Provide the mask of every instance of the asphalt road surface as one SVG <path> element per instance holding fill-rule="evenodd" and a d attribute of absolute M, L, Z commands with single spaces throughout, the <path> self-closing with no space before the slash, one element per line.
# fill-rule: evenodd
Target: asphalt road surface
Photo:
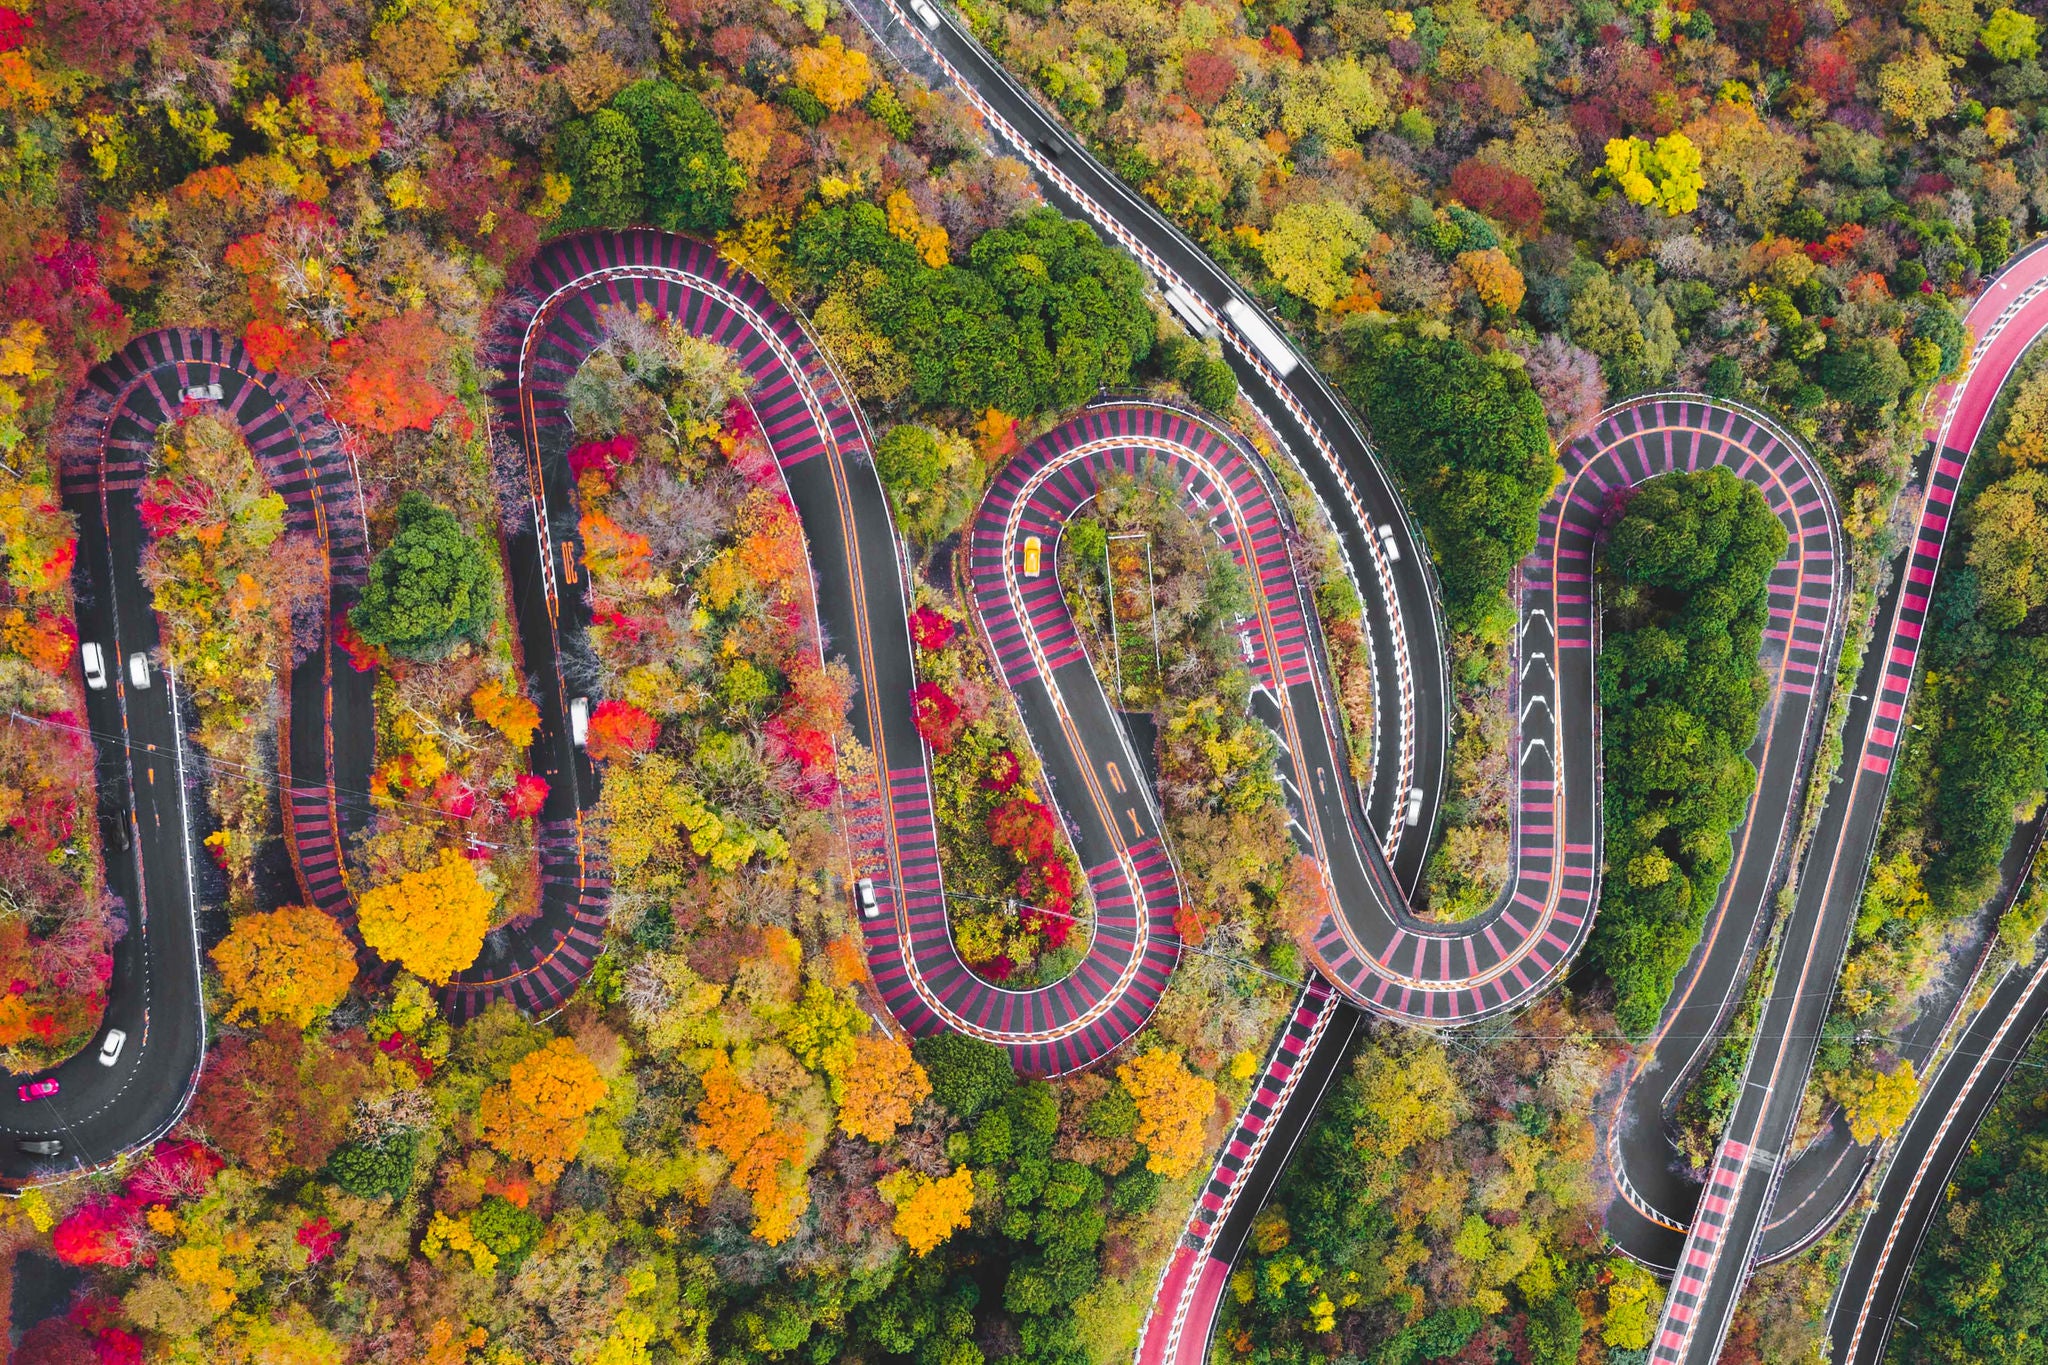
<path fill-rule="evenodd" d="M 1012 991 L 978 980 L 952 947 L 937 856 L 927 756 L 909 707 L 918 672 L 907 628 L 906 572 L 859 410 L 798 319 L 700 243 L 649 231 L 585 232 L 551 243 L 494 312 L 485 355 L 506 379 L 493 393 L 495 449 L 528 483 L 505 543 L 522 658 L 543 713 L 530 764 L 552 782 L 542 819 L 543 913 L 497 935 L 443 999 L 459 1017 L 500 998 L 541 1011 L 575 988 L 600 944 L 609 882 L 588 818 L 599 776 L 569 736 L 569 706 L 594 692 L 563 387 L 602 335 L 606 309 L 649 307 L 738 352 L 754 410 L 813 552 L 819 634 L 859 679 L 853 728 L 875 766 L 845 797 L 853 862 L 877 884 L 882 913 L 862 926 L 882 1001 L 909 1032 L 955 1029 L 1008 1046 L 1021 1071 L 1048 1075 L 1090 1064 L 1140 1028 L 1178 960 L 1178 885 L 1153 795 L 1056 589 L 1059 532 L 1112 470 L 1165 479 L 1248 573 L 1257 603 L 1244 628 L 1261 714 L 1280 737 L 1293 836 L 1322 868 L 1333 905 L 1313 944 L 1328 982 L 1305 990 L 1186 1229 L 1144 1335 L 1148 1363 L 1202 1355 L 1230 1262 L 1366 1013 L 1444 1028 L 1516 1010 L 1555 983 L 1590 928 L 1600 866 L 1593 553 L 1619 491 L 1669 471 L 1724 464 L 1761 487 L 1791 534 L 1773 583 L 1765 656 L 1775 692 L 1752 754 L 1762 774 L 1710 932 L 1632 1086 L 1635 1122 L 1617 1123 L 1617 1237 L 1646 1261 L 1680 1266 L 1653 1358 L 1711 1361 L 1784 1179 L 1789 1139 L 1867 865 L 1953 495 L 1969 448 L 2013 362 L 2048 320 L 2040 254 L 2010 265 L 1972 313 L 1980 354 L 1932 441 L 1928 502 L 1849 713 L 1843 768 L 1811 846 L 1742 1091 L 1703 1195 L 1656 1177 L 1663 1107 L 1726 1017 L 1770 914 L 1842 631 L 1846 562 L 1827 484 L 1799 447 L 1758 416 L 1688 395 L 1656 395 L 1615 408 L 1570 447 L 1519 600 L 1514 880 L 1498 906 L 1466 925 L 1431 925 L 1407 911 L 1442 794 L 1449 692 L 1434 574 L 1386 473 L 1325 381 L 1245 310 L 1250 301 L 1218 267 L 1102 167 L 980 48 L 943 17 L 930 28 L 875 0 L 863 15 L 911 57 L 959 83 L 1050 190 L 1140 257 L 1196 328 L 1221 335 L 1245 390 L 1309 481 L 1365 593 L 1376 702 L 1369 781 L 1355 785 L 1311 598 L 1291 554 L 1300 529 L 1259 457 L 1201 413 L 1140 402 L 1104 402 L 1054 429 L 1003 470 L 967 537 L 977 621 L 1031 734 L 1098 909 L 1087 959 L 1064 982 Z M 306 399 L 209 333 L 173 332 L 143 338 L 93 376 L 64 427 L 65 503 L 80 518 L 80 637 L 106 642 L 115 677 L 86 701 L 99 767 L 109 886 L 128 908 L 107 1017 L 129 1040 L 108 1066 L 93 1047 L 57 1069 L 58 1096 L 8 1108 L 4 1177 L 17 1183 L 58 1177 L 153 1140 L 183 1111 L 203 1054 L 194 863 L 195 780 L 170 672 L 134 688 L 117 662 L 156 649 L 135 491 L 154 428 L 191 400 L 234 413 L 301 524 L 322 537 L 336 607 L 359 586 L 368 548 L 344 441 Z M 340 853 L 365 820 L 369 682 L 328 645 L 293 672 L 286 830 L 307 897 L 351 922 Z M 2040 972 L 2000 982 L 1900 1143 L 1877 1205 L 1892 1231 L 1867 1264 L 1878 1312 L 1924 1228 L 1929 1194 L 2048 1003 Z M 1837 1145 L 1799 1195 L 1806 1208 L 1827 1183 L 1870 1164 Z M 1881 1340 L 1881 1319 L 1866 1311 L 1851 1342 Z M 19 1141 L 60 1140 L 55 1159 L 21 1153 Z"/>

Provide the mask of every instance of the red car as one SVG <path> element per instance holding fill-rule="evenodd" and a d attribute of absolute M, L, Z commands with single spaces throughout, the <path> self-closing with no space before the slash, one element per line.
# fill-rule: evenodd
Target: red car
<path fill-rule="evenodd" d="M 60 1090 L 59 1082 L 53 1078 L 45 1078 L 19 1085 L 17 1091 L 19 1099 L 25 1103 L 36 1099 L 55 1095 Z"/>

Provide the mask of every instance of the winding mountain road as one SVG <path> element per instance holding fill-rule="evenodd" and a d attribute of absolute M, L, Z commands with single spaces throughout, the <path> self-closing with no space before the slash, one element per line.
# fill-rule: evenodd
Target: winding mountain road
<path fill-rule="evenodd" d="M 543 716 L 529 765 L 552 783 L 540 833 L 544 908 L 532 923 L 499 931 L 442 998 L 459 1018 L 500 999 L 542 1011 L 574 989 L 601 946 L 609 882 L 590 820 L 600 775 L 568 736 L 569 702 L 594 690 L 564 386 L 601 338 L 607 309 L 651 310 L 732 351 L 811 551 L 819 636 L 844 657 L 858 681 L 852 729 L 873 767 L 843 798 L 851 862 L 877 884 L 884 912 L 862 928 L 881 1001 L 910 1034 L 955 1030 L 1004 1045 L 1024 1074 L 1054 1075 L 1095 1062 L 1142 1028 L 1177 963 L 1178 878 L 1143 764 L 1098 682 L 1057 586 L 1061 530 L 1110 472 L 1161 480 L 1246 571 L 1256 713 L 1279 737 L 1294 837 L 1321 869 L 1330 906 L 1309 945 L 1323 978 L 1305 988 L 1172 1257 L 1141 1338 L 1142 1365 L 1198 1361 L 1246 1230 L 1366 1014 L 1442 1029 L 1514 1012 L 1558 980 L 1591 929 L 1601 865 L 1595 549 L 1625 490 L 1664 473 L 1722 465 L 1760 488 L 1790 535 L 1771 582 L 1764 660 L 1773 693 L 1752 752 L 1760 778 L 1703 945 L 1625 1091 L 1609 1148 L 1620 1191 L 1609 1225 L 1630 1255 L 1680 1270 L 1653 1350 L 1656 1361 L 1711 1361 L 1750 1265 L 1833 1221 L 1875 1158 L 1836 1143 L 1812 1159 L 1794 1214 L 1772 1220 L 1788 1140 L 1860 892 L 1951 505 L 1968 450 L 2016 358 L 2048 322 L 2048 254 L 2009 265 L 1971 313 L 1979 349 L 1932 442 L 1927 501 L 1849 715 L 1842 772 L 1822 808 L 1737 1107 L 1702 1194 L 1669 1177 L 1663 1113 L 1731 1009 L 1782 882 L 1843 632 L 1847 561 L 1828 484 L 1800 446 L 1759 416 L 1689 395 L 1654 395 L 1612 409 L 1562 453 L 1563 474 L 1517 584 L 1513 866 L 1499 903 L 1466 924 L 1433 924 L 1408 910 L 1442 792 L 1449 690 L 1433 572 L 1386 473 L 1325 381 L 1245 312 L 1252 302 L 1218 267 L 1105 170 L 949 18 L 927 28 L 885 0 L 864 0 L 863 18 L 910 60 L 956 84 L 1060 200 L 1135 253 L 1199 327 L 1221 337 L 1246 394 L 1312 489 L 1366 600 L 1376 719 L 1368 783 L 1355 784 L 1290 507 L 1260 456 L 1202 413 L 1140 401 L 1105 400 L 1053 428 L 1000 471 L 967 536 L 973 617 L 1029 732 L 1097 910 L 1083 962 L 1062 982 L 1016 991 L 978 979 L 957 953 L 947 922 L 927 753 L 912 721 L 907 573 L 860 410 L 799 319 L 703 243 L 644 229 L 579 233 L 550 243 L 491 313 L 482 355 L 503 378 L 491 392 L 493 450 L 527 485 L 505 548 L 520 657 Z M 9 1107 L 0 1127 L 20 1141 L 61 1135 L 60 1158 L 0 1150 L 0 1178 L 26 1184 L 102 1163 L 167 1131 L 189 1099 L 203 1048 L 193 805 L 202 805 L 169 671 L 163 687 L 89 694 L 102 797 L 110 885 L 130 909 L 107 1018 L 132 1038 L 113 1068 L 86 1053 L 61 1066 L 58 1098 Z M 347 610 L 367 565 L 367 537 L 346 434 L 322 417 L 311 389 L 253 369 L 236 343 L 181 330 L 144 336 L 93 374 L 59 431 L 65 503 L 80 519 L 80 637 L 106 641 L 111 659 L 156 649 L 136 493 L 155 430 L 192 403 L 215 404 L 243 429 L 296 527 L 317 535 L 329 563 L 331 611 Z M 341 852 L 367 821 L 371 681 L 327 641 L 290 678 L 283 826 L 307 900 L 353 923 Z M 1902 1243 L 1917 1244 L 1938 1177 L 2048 1004 L 2039 970 L 2000 982 L 1906 1132 L 1871 1221 L 1894 1220 L 1865 1274 L 1896 1297 Z M 1846 1346 L 1881 1338 L 1883 1293 L 1871 1290 Z M 1425 818 L 1405 838 L 1401 811 L 1419 788 Z M 1025 536 L 1052 548 L 1036 574 L 1023 561 Z"/>

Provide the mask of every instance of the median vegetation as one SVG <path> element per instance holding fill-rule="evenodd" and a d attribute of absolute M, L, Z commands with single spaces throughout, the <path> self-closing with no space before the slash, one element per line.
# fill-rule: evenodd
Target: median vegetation
<path fill-rule="evenodd" d="M 1480 353 L 1432 328 L 1393 325 L 1382 315 L 1352 324 L 1341 335 L 1347 362 L 1340 382 L 1364 413 L 1377 447 L 1388 461 L 1422 527 L 1443 586 L 1451 633 L 1453 740 L 1439 841 L 1427 866 L 1423 892 L 1433 918 L 1463 920 L 1484 911 L 1499 893 L 1505 877 L 1510 827 L 1510 759 L 1514 724 L 1507 707 L 1514 604 L 1510 599 L 1511 574 L 1536 543 L 1537 519 L 1559 472 L 1540 400 L 1519 357 L 1505 350 Z"/>
<path fill-rule="evenodd" d="M 1604 641 L 1598 666 L 1605 756 L 1605 861 L 1601 913 L 1587 951 L 1614 987 L 1616 1020 L 1625 1033 L 1640 1034 L 1653 1027 L 1678 972 L 1690 954 L 1732 859 L 1729 831 L 1740 821 L 1757 777 L 1745 754 L 1754 737 L 1769 686 L 1759 660 L 1770 572 L 1786 548 L 1787 533 L 1757 488 L 1721 468 L 1665 476 L 1638 487 L 1613 528 L 1603 558 Z"/>
<path fill-rule="evenodd" d="M 23 987 L 0 996 L 0 1063 L 19 1074 L 60 1059 L 77 1049 L 98 1025 L 113 967 L 111 947 L 127 910 L 108 897 L 102 856 L 123 856 L 117 845 L 102 849 L 96 820 L 95 748 L 85 731 L 84 688 L 78 672 L 72 577 L 78 550 L 76 527 L 48 482 L 22 478 L 0 460 L 0 709 L 8 714 L 0 723 L 0 974 Z M 123 667 L 108 643 L 108 671 Z"/>
<path fill-rule="evenodd" d="M 1487 1050 L 1462 1047 L 1374 1025 L 1322 1104 L 1270 1205 L 1258 1215 L 1225 1296 L 1218 1341 L 1234 1356 L 1269 1365 L 1313 1365 L 1342 1358 L 1375 1365 L 1511 1360 L 1536 1365 L 1641 1361 L 1663 1294 L 1654 1277 L 1607 1251 L 1598 1234 L 1597 1146 L 1592 1111 L 1601 1076 L 1619 1054 L 1598 1039 L 1612 1028 L 1603 1014 L 1574 1010 L 1553 997 L 1523 1017 L 1510 1047 Z"/>

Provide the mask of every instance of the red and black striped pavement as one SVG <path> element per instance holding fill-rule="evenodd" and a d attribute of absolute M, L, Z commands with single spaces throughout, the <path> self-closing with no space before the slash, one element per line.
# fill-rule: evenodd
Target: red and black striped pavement
<path fill-rule="evenodd" d="M 367 527 L 345 433 L 325 415 L 321 396 L 303 381 L 264 372 L 253 364 L 240 342 L 205 329 L 172 329 L 140 336 L 91 373 L 53 438 L 64 494 L 138 496 L 159 428 L 186 411 L 211 410 L 230 420 L 246 439 L 270 487 L 286 501 L 286 529 L 315 535 L 328 573 L 330 621 L 353 605 L 368 575 Z M 348 836 L 361 829 L 367 810 L 371 674 L 357 672 L 345 652 L 326 641 L 293 672 L 286 694 L 290 721 L 279 747 L 288 756 L 279 790 L 282 822 L 292 860 L 309 903 L 334 915 L 353 932 L 356 906 L 340 865 Z M 336 733 L 356 738 L 336 750 Z"/>

